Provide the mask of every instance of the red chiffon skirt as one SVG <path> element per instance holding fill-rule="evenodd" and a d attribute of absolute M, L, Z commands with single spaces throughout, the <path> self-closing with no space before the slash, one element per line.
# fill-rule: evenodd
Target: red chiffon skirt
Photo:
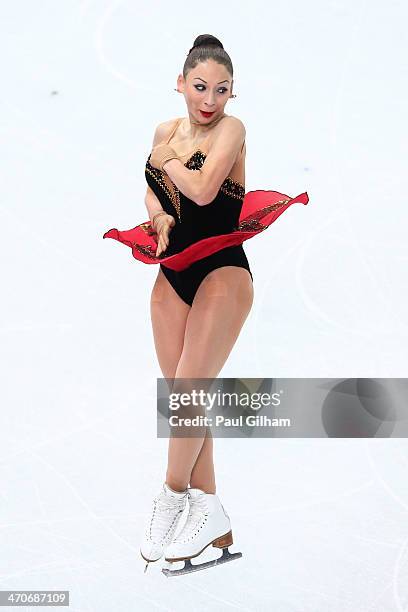
<path fill-rule="evenodd" d="M 178 253 L 166 257 L 166 250 L 157 258 L 155 254 L 157 249 L 157 233 L 152 229 L 150 221 L 139 224 L 133 229 L 120 231 L 115 228 L 109 229 L 102 238 L 112 238 L 130 247 L 134 258 L 146 264 L 155 264 L 160 263 L 176 271 L 180 271 L 186 268 L 196 261 L 212 254 L 226 247 L 238 245 L 258 234 L 266 229 L 290 206 L 295 203 L 307 204 L 309 200 L 307 191 L 293 198 L 275 191 L 261 190 L 255 190 L 245 194 L 237 228 L 230 233 L 217 235 L 204 238 L 190 245 Z"/>

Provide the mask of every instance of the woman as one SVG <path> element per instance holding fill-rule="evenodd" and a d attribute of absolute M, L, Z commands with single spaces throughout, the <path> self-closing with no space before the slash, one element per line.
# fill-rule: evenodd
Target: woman
<path fill-rule="evenodd" d="M 126 232 L 111 229 L 103 237 L 112 237 L 132 247 L 133 255 L 145 263 L 162 262 L 151 295 L 151 313 L 154 341 L 160 367 L 165 379 L 196 378 L 215 378 L 225 364 L 249 313 L 254 299 L 253 278 L 242 244 L 243 240 L 266 228 L 294 201 L 308 202 L 307 195 L 283 199 L 278 192 L 255 192 L 268 206 L 252 205 L 250 222 L 240 222 L 245 191 L 245 127 L 239 119 L 225 114 L 224 110 L 229 98 L 233 97 L 233 70 L 231 60 L 219 40 L 210 35 L 201 35 L 196 38 L 178 78 L 178 91 L 184 95 L 188 116 L 160 124 L 156 130 L 145 173 L 148 186 L 145 200 L 150 221 Z M 166 478 L 157 497 L 141 545 L 141 555 L 148 562 L 160 559 L 164 553 L 167 561 L 196 558 L 209 544 L 224 549 L 233 542 L 230 520 L 217 495 L 213 459 L 213 439 L 208 428 L 201 437 L 170 437 Z M 188 500 L 189 510 L 185 524 L 175 539 L 174 534 Z M 141 244 L 140 236 L 144 231 L 150 240 L 155 239 L 156 253 L 152 252 L 151 244 Z M 262 225 L 258 219 L 269 215 L 269 224 Z"/>

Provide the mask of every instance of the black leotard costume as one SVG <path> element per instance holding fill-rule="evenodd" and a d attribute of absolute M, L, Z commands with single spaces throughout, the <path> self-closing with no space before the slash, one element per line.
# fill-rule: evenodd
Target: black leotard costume
<path fill-rule="evenodd" d="M 258 235 L 269 227 L 290 207 L 295 203 L 307 204 L 310 200 L 306 191 L 294 197 L 274 190 L 257 189 L 245 193 L 244 185 L 228 176 L 224 180 L 217 195 L 210 204 L 200 206 L 180 192 L 169 176 L 151 165 L 149 156 L 146 163 L 145 174 L 147 182 L 159 200 L 163 209 L 174 217 L 175 223 L 169 233 L 169 246 L 157 257 L 157 232 L 152 228 L 150 219 L 130 229 L 120 230 L 111 227 L 102 237 L 114 239 L 131 248 L 133 257 L 146 264 L 159 264 L 164 275 L 181 299 L 190 306 L 202 281 L 212 270 L 225 266 L 234 266 L 246 269 L 254 279 L 241 243 Z M 202 148 L 198 148 L 183 165 L 191 171 L 201 169 L 207 157 Z M 168 143 L 183 118 L 176 120 L 174 128 L 167 140 Z"/>
<path fill-rule="evenodd" d="M 185 196 L 169 178 L 165 179 L 164 173 L 149 163 L 150 154 L 145 169 L 146 181 L 158 198 L 164 210 L 175 218 L 176 223 L 169 233 L 169 244 L 165 252 L 166 256 L 172 255 L 203 238 L 231 232 L 237 226 L 245 194 L 245 186 L 229 177 L 225 179 L 213 201 L 209 204 L 200 206 Z M 233 266 L 245 268 L 254 279 L 245 253 L 242 245 L 224 248 L 195 262 L 182 271 L 175 271 L 160 263 L 161 270 L 180 298 L 191 307 L 198 288 L 203 280 L 211 271 L 224 266 Z M 205 161 L 206 155 L 201 149 L 197 149 L 184 165 L 191 170 L 200 169 Z M 183 118 L 179 118 L 166 141 L 168 144 Z"/>

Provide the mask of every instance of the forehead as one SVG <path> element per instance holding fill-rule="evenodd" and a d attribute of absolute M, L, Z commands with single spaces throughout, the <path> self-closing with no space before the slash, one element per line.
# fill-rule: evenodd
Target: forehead
<path fill-rule="evenodd" d="M 203 62 L 199 62 L 194 68 L 189 71 L 188 78 L 197 82 L 203 82 L 203 80 L 210 84 L 217 84 L 222 81 L 224 85 L 231 82 L 231 77 L 225 66 L 212 60 L 208 60 Z"/>

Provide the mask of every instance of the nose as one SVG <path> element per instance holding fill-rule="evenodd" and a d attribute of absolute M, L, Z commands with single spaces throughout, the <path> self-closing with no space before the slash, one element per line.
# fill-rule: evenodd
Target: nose
<path fill-rule="evenodd" d="M 215 104 L 212 93 L 205 101 L 205 105 L 208 107 L 212 108 Z"/>

